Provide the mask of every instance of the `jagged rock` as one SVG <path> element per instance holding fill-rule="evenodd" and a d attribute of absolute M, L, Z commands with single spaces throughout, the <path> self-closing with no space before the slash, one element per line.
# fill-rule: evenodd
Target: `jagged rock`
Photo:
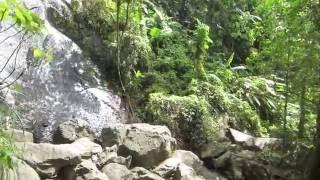
<path fill-rule="evenodd" d="M 80 138 L 86 137 L 90 137 L 91 136 L 87 129 L 85 125 L 78 120 L 79 121 L 68 121 L 63 123 L 59 125 L 53 136 L 53 143 L 58 144 L 62 144 L 71 143 Z"/>
<path fill-rule="evenodd" d="M 106 165 L 100 170 L 104 173 L 112 180 L 133 180 L 134 175 L 133 174 L 126 166 L 115 163 L 111 163 Z"/>
<path fill-rule="evenodd" d="M 105 174 L 99 171 L 95 164 L 92 161 L 88 160 L 84 160 L 78 165 L 77 165 L 75 169 L 74 169 L 76 177 L 76 180 L 109 180 L 108 176 Z M 111 180 L 113 180 L 112 177 Z"/>
<path fill-rule="evenodd" d="M 17 180 L 23 180 L 27 178 L 29 180 L 40 180 L 40 178 L 39 176 L 34 169 L 29 166 L 29 165 L 24 162 L 18 159 L 16 167 L 15 166 L 14 170 L 8 170 L 7 173 L 7 179 L 10 180 L 16 179 Z M 1 173 L 0 175 L 1 177 Z"/>
<path fill-rule="evenodd" d="M 88 160 L 83 160 L 81 163 L 75 166 L 68 166 L 60 170 L 58 178 L 62 180 L 109 180 L 109 179 L 104 173 L 100 172 L 96 166 L 92 161 Z"/>
<path fill-rule="evenodd" d="M 230 163 L 230 161 L 232 154 L 230 151 L 227 151 L 227 152 L 215 159 L 213 159 L 213 164 L 215 169 L 223 169 L 229 165 Z"/>
<path fill-rule="evenodd" d="M 171 134 L 168 128 L 164 126 L 154 126 L 147 124 L 133 124 L 129 125 L 121 124 L 117 124 L 117 125 L 109 127 L 103 129 L 101 138 L 103 146 L 109 146 L 113 144 L 119 144 L 119 155 L 126 157 L 130 155 L 132 156 L 132 164 L 134 167 L 139 166 L 147 168 L 151 168 L 157 165 L 162 161 L 168 158 L 176 148 L 176 142 L 174 138 L 172 138 Z"/>
<path fill-rule="evenodd" d="M 244 151 L 236 152 L 231 152 L 229 151 L 225 153 L 219 157 L 213 160 L 214 167 L 218 170 L 222 170 L 225 175 L 230 179 L 245 179 L 252 180 L 259 179 L 263 180 L 267 178 L 268 177 L 270 177 L 268 172 L 267 169 L 263 163 L 256 159 L 256 155 L 254 151 L 242 150 Z"/>
<path fill-rule="evenodd" d="M 97 164 L 97 166 L 101 168 L 106 164 L 112 159 L 118 157 L 117 152 L 118 151 L 118 147 L 119 146 L 115 145 L 111 147 L 105 147 L 102 153 L 100 153 L 97 155 L 97 159 L 93 161 Z"/>
<path fill-rule="evenodd" d="M 117 157 L 112 158 L 108 161 L 106 162 L 109 163 L 116 163 L 122 165 L 123 165 L 129 168 L 131 164 L 132 160 L 132 156 L 125 157 L 127 158 L 121 156 L 117 156 Z"/>
<path fill-rule="evenodd" d="M 22 130 L 12 129 L 6 130 L 6 132 L 12 137 L 15 142 L 33 142 L 33 134 L 29 132 Z"/>
<path fill-rule="evenodd" d="M 178 159 L 174 158 L 169 158 L 163 162 L 152 171 L 154 172 L 160 176 L 167 179 L 172 178 L 176 175 L 177 169 L 179 165 L 182 162 Z"/>
<path fill-rule="evenodd" d="M 52 178 L 56 176 L 58 171 L 63 167 L 72 165 L 76 165 L 80 163 L 82 159 L 90 159 L 93 155 L 98 154 L 102 152 L 101 146 L 92 142 L 87 138 L 83 138 L 78 140 L 71 144 L 56 145 L 44 143 L 40 144 L 28 143 L 16 143 L 19 150 L 24 152 L 21 158 L 34 168 L 38 172 L 41 177 Z"/>
<path fill-rule="evenodd" d="M 196 171 L 198 171 L 199 168 L 202 167 L 203 163 L 199 158 L 199 157 L 192 152 L 190 151 L 181 150 L 177 150 L 173 153 L 172 158 L 174 158 L 179 159 L 181 163 L 183 163 L 188 166 L 192 168 Z"/>
<path fill-rule="evenodd" d="M 233 144 L 232 146 L 231 142 L 225 141 L 223 142 L 212 142 L 204 147 L 201 152 L 201 158 L 214 158 L 218 157 L 227 151 L 233 148 Z"/>
<path fill-rule="evenodd" d="M 104 151 L 97 156 L 96 160 L 93 161 L 97 164 L 97 166 L 102 168 L 105 165 L 109 163 L 115 163 L 119 164 L 124 165 L 129 168 L 131 165 L 132 160 L 132 156 L 123 157 L 117 155 L 118 147 L 119 146 L 115 145 L 111 147 L 105 147 Z"/>
<path fill-rule="evenodd" d="M 176 180 L 205 180 L 202 177 L 198 176 L 196 172 L 192 168 L 188 166 L 183 163 L 182 163 L 178 165 L 177 171 Z"/>
<path fill-rule="evenodd" d="M 204 179 L 209 180 L 228 180 L 228 179 L 219 173 L 212 170 L 210 170 L 205 167 L 201 167 L 200 170 L 198 170 L 197 174 L 204 178 Z"/>
<path fill-rule="evenodd" d="M 263 138 L 259 137 L 257 138 L 250 135 L 246 134 L 234 129 L 230 128 L 229 129 L 229 130 L 231 137 L 233 141 L 246 147 L 250 149 L 261 150 L 268 146 L 276 146 L 280 144 L 280 140 L 276 138 Z"/>
<path fill-rule="evenodd" d="M 175 177 L 177 173 L 179 165 L 182 164 L 184 164 L 188 166 L 193 169 L 194 169 L 195 172 L 199 170 L 202 166 L 203 163 L 202 162 L 195 154 L 189 151 L 179 150 L 178 150 L 173 153 L 172 157 L 168 159 L 163 162 L 153 170 L 155 173 L 166 179 Z"/>
<path fill-rule="evenodd" d="M 151 172 L 144 168 L 140 167 L 136 167 L 132 169 L 131 168 L 131 172 L 135 175 L 134 176 L 133 180 L 166 180 L 156 174 Z"/>

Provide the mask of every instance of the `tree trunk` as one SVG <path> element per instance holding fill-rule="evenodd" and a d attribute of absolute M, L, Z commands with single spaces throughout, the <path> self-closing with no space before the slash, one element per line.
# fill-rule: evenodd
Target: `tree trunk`
<path fill-rule="evenodd" d="M 288 109 L 289 95 L 289 68 L 287 68 L 285 79 L 285 84 L 286 88 L 285 93 L 285 98 L 283 116 L 283 130 L 284 130 L 283 134 L 284 144 L 286 143 L 286 139 L 287 123 L 287 113 Z"/>
<path fill-rule="evenodd" d="M 303 83 L 300 96 L 300 115 L 298 129 L 299 130 L 298 133 L 298 138 L 301 139 L 304 137 L 305 131 L 305 122 L 306 124 L 305 110 L 306 100 L 305 102 L 306 91 L 306 87 L 305 83 Z"/>

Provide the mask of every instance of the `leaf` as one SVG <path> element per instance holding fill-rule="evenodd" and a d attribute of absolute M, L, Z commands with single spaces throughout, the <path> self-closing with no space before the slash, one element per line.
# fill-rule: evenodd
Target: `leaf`
<path fill-rule="evenodd" d="M 41 58 L 45 57 L 45 53 L 39 49 L 38 48 L 34 48 L 33 53 L 34 58 Z"/>
<path fill-rule="evenodd" d="M 229 58 L 228 59 L 226 63 L 227 66 L 231 66 L 231 64 L 233 61 L 235 53 L 233 52 Z"/>
<path fill-rule="evenodd" d="M 152 38 L 157 39 L 159 38 L 161 33 L 161 29 L 157 28 L 158 27 L 153 27 L 153 29 L 152 27 L 149 33 L 149 34 Z"/>
<path fill-rule="evenodd" d="M 16 92 L 22 93 L 22 89 L 23 89 L 21 84 L 15 84 L 14 89 Z"/>

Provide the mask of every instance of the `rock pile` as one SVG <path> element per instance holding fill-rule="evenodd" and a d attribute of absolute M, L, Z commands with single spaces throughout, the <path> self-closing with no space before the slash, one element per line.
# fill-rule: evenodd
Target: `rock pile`
<path fill-rule="evenodd" d="M 24 180 L 26 176 L 30 180 L 37 180 L 41 179 L 52 180 L 163 180 L 167 179 L 174 180 L 200 180 L 209 179 L 201 175 L 204 170 L 203 163 L 196 155 L 188 151 L 176 150 L 176 142 L 167 127 L 163 126 L 154 126 L 147 124 L 133 124 L 129 125 L 121 124 L 117 124 L 103 129 L 101 136 L 97 137 L 90 136 L 85 129 L 78 127 L 70 122 L 67 122 L 60 125 L 54 136 L 56 141 L 52 144 L 46 143 L 42 143 L 38 144 L 31 141 L 32 137 L 31 133 L 25 133 L 25 141 L 16 143 L 18 149 L 22 152 L 19 156 L 15 173 L 18 180 Z M 219 179 L 223 179 L 221 175 L 211 173 L 211 178 Z M 20 131 L 13 131 L 16 137 L 22 136 Z M 68 142 L 68 144 L 60 144 L 60 142 Z"/>

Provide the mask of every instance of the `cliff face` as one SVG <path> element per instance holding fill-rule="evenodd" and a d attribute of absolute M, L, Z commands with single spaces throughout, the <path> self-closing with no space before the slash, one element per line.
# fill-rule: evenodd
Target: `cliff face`
<path fill-rule="evenodd" d="M 51 10 L 53 10 L 66 18 L 70 16 L 69 5 L 67 1 L 55 1 L 25 0 L 24 4 L 40 15 L 45 21 L 45 28 L 41 35 L 26 37 L 18 33 L 16 29 L 12 28 L 1 34 L 1 37 L 11 37 L 0 45 L 6 51 L 0 50 L 1 64 L 5 62 L 23 39 L 23 42 L 16 58 L 11 58 L 6 67 L 0 74 L 2 79 L 9 75 L 14 69 L 14 72 L 7 81 L 14 81 L 18 76 L 22 75 L 17 82 L 17 88 L 14 90 L 7 89 L 5 96 L 10 104 L 17 107 L 23 120 L 20 125 L 27 129 L 34 131 L 37 141 L 47 141 L 51 139 L 52 132 L 57 125 L 67 120 L 75 119 L 91 126 L 93 130 L 99 129 L 107 124 L 125 121 L 124 114 L 124 110 L 121 106 L 121 98 L 114 93 L 106 84 L 102 79 L 100 71 L 97 65 L 93 64 L 90 58 L 84 56 L 82 49 L 75 43 L 51 25 L 47 18 Z M 34 47 L 48 51 L 53 57 L 52 62 L 43 61 L 36 63 L 34 60 L 32 50 Z"/>

